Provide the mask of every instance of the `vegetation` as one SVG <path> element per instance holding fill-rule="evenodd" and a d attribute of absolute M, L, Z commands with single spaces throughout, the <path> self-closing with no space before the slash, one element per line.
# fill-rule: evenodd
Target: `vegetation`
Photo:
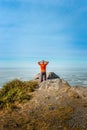
<path fill-rule="evenodd" d="M 31 95 L 30 93 L 34 91 L 38 84 L 37 82 L 31 81 L 21 81 L 17 79 L 14 80 L 7 83 L 1 88 L 0 93 L 0 109 L 6 109 L 10 107 L 11 108 L 17 107 L 16 106 L 16 104 L 23 103 L 31 99 Z"/>
<path fill-rule="evenodd" d="M 74 94 L 77 94 L 70 90 L 69 88 L 68 91 L 64 91 L 68 88 L 65 86 L 61 86 L 65 88 L 63 89 L 53 89 L 55 88 L 49 89 L 38 89 L 35 93 L 31 93 L 37 88 L 38 84 L 39 83 L 32 81 L 21 81 L 17 79 L 14 80 L 4 85 L 0 91 L 0 110 L 1 108 L 0 115 L 0 130 L 46 130 L 86 130 L 87 126 L 87 115 L 86 117 L 87 111 L 87 98 L 78 98 L 78 96 L 76 96 L 72 98 L 72 94 L 76 95 Z M 3 109 L 7 110 L 8 111 L 3 111 Z M 32 98 L 32 99 L 30 102 L 29 100 Z"/>

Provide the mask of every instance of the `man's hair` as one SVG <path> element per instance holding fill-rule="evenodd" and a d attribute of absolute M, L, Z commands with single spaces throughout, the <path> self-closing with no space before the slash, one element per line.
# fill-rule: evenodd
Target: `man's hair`
<path fill-rule="evenodd" d="M 45 62 L 43 59 L 41 62 Z"/>

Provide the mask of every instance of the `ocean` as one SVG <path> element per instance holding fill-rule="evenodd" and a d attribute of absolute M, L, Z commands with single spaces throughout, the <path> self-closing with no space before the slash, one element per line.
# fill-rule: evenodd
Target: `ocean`
<path fill-rule="evenodd" d="M 39 69 L 33 68 L 0 68 L 0 87 L 1 87 L 6 83 L 14 79 L 19 79 L 24 81 L 25 79 L 25 81 L 30 80 L 39 72 Z M 52 68 L 52 72 L 54 72 L 59 76 L 65 80 L 72 86 L 86 86 L 87 88 L 87 70 L 85 69 L 79 69 L 81 68 L 77 69 L 64 69 Z"/>

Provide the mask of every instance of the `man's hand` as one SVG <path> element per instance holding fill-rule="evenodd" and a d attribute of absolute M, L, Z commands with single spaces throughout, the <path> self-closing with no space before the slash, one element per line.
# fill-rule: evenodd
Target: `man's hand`
<path fill-rule="evenodd" d="M 38 61 L 38 64 L 40 64 L 40 61 Z"/>
<path fill-rule="evenodd" d="M 50 61 L 45 61 L 45 64 L 48 64 L 49 62 Z"/>
<path fill-rule="evenodd" d="M 48 61 L 44 61 L 44 64 L 48 64 L 50 62 Z M 42 62 L 43 61 L 38 61 L 39 66 Z"/>

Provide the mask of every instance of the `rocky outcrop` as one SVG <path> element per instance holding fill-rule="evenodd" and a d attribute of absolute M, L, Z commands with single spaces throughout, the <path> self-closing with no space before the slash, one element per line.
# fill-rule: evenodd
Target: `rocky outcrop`
<path fill-rule="evenodd" d="M 39 90 L 43 90 L 44 89 L 45 91 L 45 88 L 47 92 L 47 89 L 50 93 L 50 89 L 51 90 L 55 91 L 53 90 L 58 90 L 58 94 L 63 96 L 64 95 L 65 95 L 72 98 L 87 98 L 87 87 L 71 87 L 68 82 L 63 79 L 62 79 L 57 75 L 53 72 L 48 72 L 47 75 L 47 80 L 40 83 L 39 84 Z M 41 73 L 37 74 L 34 78 L 35 81 L 40 81 L 40 74 Z"/>
<path fill-rule="evenodd" d="M 53 72 L 48 72 L 47 75 L 47 79 L 54 79 L 61 78 Z M 36 74 L 36 75 L 33 80 L 40 81 L 40 73 Z"/>
<path fill-rule="evenodd" d="M 15 129 L 22 130 L 66 130 L 86 130 L 87 128 L 87 87 L 71 87 L 68 83 L 68 82 L 62 79 L 58 76 L 52 72 L 49 72 L 47 78 L 48 76 L 47 80 L 40 83 L 39 84 L 39 88 L 31 94 L 32 98 L 28 102 L 21 104 L 20 102 L 19 106 L 15 107 L 15 103 L 13 107 L 12 106 L 12 111 L 10 110 L 7 112 L 0 113 L 0 130 L 17 130 Z M 40 74 L 37 74 L 34 80 L 37 81 L 40 79 Z M 49 78 L 50 76 L 50 80 Z"/>
<path fill-rule="evenodd" d="M 70 88 L 70 86 L 67 81 L 66 81 L 62 79 L 58 78 L 56 79 L 52 79 L 44 81 L 39 84 L 39 89 L 59 89 L 57 90 L 62 89 L 60 88 L 67 86 L 65 87 Z"/>
<path fill-rule="evenodd" d="M 70 97 L 79 98 L 83 98 L 81 99 L 85 98 L 83 99 L 87 98 L 87 87 L 71 87 L 68 93 L 68 94 Z"/>

